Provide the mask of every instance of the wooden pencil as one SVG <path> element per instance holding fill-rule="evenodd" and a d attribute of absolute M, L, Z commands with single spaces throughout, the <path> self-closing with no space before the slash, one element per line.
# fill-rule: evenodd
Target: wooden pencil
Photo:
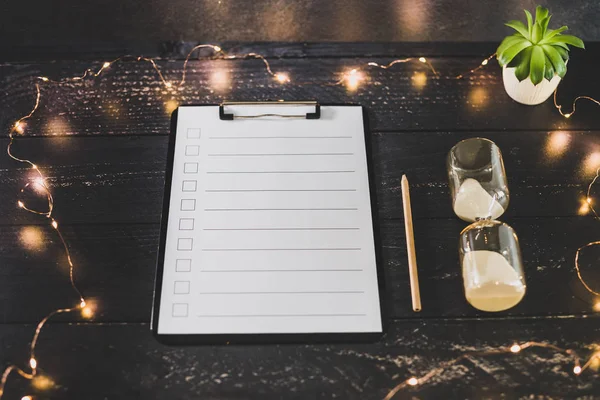
<path fill-rule="evenodd" d="M 421 303 L 416 256 L 413 226 L 411 204 L 409 187 L 409 183 L 406 175 L 403 175 L 401 183 L 404 215 L 406 241 L 411 291 L 412 303 L 413 311 L 417 312 L 421 311 Z"/>

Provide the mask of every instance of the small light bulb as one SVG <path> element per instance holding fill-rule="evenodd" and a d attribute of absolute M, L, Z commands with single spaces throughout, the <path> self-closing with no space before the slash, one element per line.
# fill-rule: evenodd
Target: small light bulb
<path fill-rule="evenodd" d="M 564 114 L 564 117 L 568 119 L 569 118 L 571 117 L 572 113 L 566 113 L 568 114 Z"/>
<path fill-rule="evenodd" d="M 214 46 L 213 48 L 216 52 L 220 52 L 222 51 L 221 47 L 217 46 Z"/>
<path fill-rule="evenodd" d="M 32 396 L 28 395 L 24 396 L 20 399 L 23 400 L 31 400 L 33 399 Z"/>
<path fill-rule="evenodd" d="M 52 220 L 51 224 L 53 228 L 57 229 L 58 228 L 58 224 L 56 220 Z"/>
<path fill-rule="evenodd" d="M 41 80 L 45 82 L 49 81 L 49 78 L 45 77 L 40 77 Z"/>
<path fill-rule="evenodd" d="M 111 63 L 110 65 L 110 62 L 104 62 L 103 67 L 103 69 L 110 67 Z"/>
<path fill-rule="evenodd" d="M 24 208 L 24 204 L 23 202 L 19 200 L 18 203 L 18 205 L 20 208 Z"/>
<path fill-rule="evenodd" d="M 29 363 L 31 368 L 35 370 L 37 367 L 37 362 L 35 358 L 30 358 L 30 359 Z"/>
<path fill-rule="evenodd" d="M 82 299 L 80 303 L 80 307 L 83 308 L 87 307 L 86 306 L 86 304 L 85 300 Z"/>
<path fill-rule="evenodd" d="M 419 60 L 420 62 L 425 63 L 427 62 L 425 61 L 427 61 L 425 57 L 420 57 Z"/>
<path fill-rule="evenodd" d="M 577 375 L 581 374 L 582 370 L 581 366 L 577 365 L 573 368 L 573 373 Z"/>
<path fill-rule="evenodd" d="M 20 121 L 16 121 L 18 122 L 15 122 L 14 127 L 16 129 L 18 129 L 20 125 Z"/>
<path fill-rule="evenodd" d="M 414 377 L 411 377 L 407 382 L 408 384 L 412 386 L 416 386 L 418 383 L 418 379 Z"/>
<path fill-rule="evenodd" d="M 276 80 L 280 83 L 285 83 L 290 81 L 290 80 L 287 74 L 283 73 L 276 73 L 275 76 Z"/>
<path fill-rule="evenodd" d="M 515 344 L 510 347 L 510 351 L 514 353 L 517 353 L 521 351 L 521 346 L 517 344 Z"/>
<path fill-rule="evenodd" d="M 487 65 L 488 64 L 488 60 L 486 59 L 482 61 L 481 64 L 483 66 Z"/>
<path fill-rule="evenodd" d="M 591 197 L 587 197 L 586 201 L 587 201 L 588 204 L 591 204 L 592 202 L 592 198 Z"/>
<path fill-rule="evenodd" d="M 172 83 L 170 82 L 166 82 L 165 85 L 167 88 L 171 88 L 172 87 Z"/>
<path fill-rule="evenodd" d="M 36 169 L 37 171 L 38 168 L 36 164 L 32 164 L 32 169 Z"/>

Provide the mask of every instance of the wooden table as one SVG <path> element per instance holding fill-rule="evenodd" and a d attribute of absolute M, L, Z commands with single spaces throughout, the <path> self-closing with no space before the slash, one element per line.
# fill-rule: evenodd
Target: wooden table
<path fill-rule="evenodd" d="M 461 80 L 451 78 L 474 67 L 495 50 L 495 44 L 464 45 L 326 44 L 235 44 L 222 46 L 233 53 L 260 52 L 270 59 L 273 70 L 289 73 L 292 82 L 282 85 L 267 74 L 261 60 L 209 60 L 189 62 L 186 84 L 174 93 L 165 89 L 148 62 L 115 64 L 100 77 L 62 85 L 43 84 L 40 108 L 14 146 L 14 152 L 34 161 L 48 176 L 56 202 L 56 213 L 77 265 L 76 280 L 87 298 L 98 306 L 93 320 L 87 322 L 75 314 L 54 318 L 41 335 L 37 356 L 41 372 L 57 384 L 52 390 L 38 390 L 16 375 L 9 380 L 6 400 L 32 393 L 41 398 L 117 399 L 126 398 L 161 399 L 382 399 L 394 385 L 470 350 L 485 350 L 533 339 L 575 349 L 587 357 L 599 339 L 600 321 L 593 309 L 594 299 L 576 278 L 573 259 L 577 248 L 600 237 L 599 221 L 578 214 L 585 191 L 600 163 L 600 107 L 581 102 L 571 119 L 561 117 L 550 101 L 536 107 L 522 106 L 507 98 L 496 61 Z M 385 275 L 389 328 L 382 341 L 370 344 L 165 347 L 154 340 L 149 329 L 170 112 L 176 104 L 216 103 L 222 100 L 312 99 L 327 103 L 357 102 L 368 107 L 371 123 Z M 526 298 L 514 309 L 496 314 L 481 313 L 469 306 L 464 298 L 457 250 L 458 234 L 466 225 L 452 213 L 445 168 L 445 155 L 456 141 L 475 136 L 491 138 L 503 151 L 511 192 L 511 204 L 502 219 L 515 228 L 521 241 L 528 286 Z M 26 367 L 29 341 L 37 322 L 52 309 L 78 304 L 69 284 L 65 256 L 54 232 L 45 219 L 17 210 L 17 193 L 32 171 L 3 155 L 0 159 L 0 315 L 1 367 L 15 361 Z M 452 367 L 426 384 L 400 392 L 395 398 L 594 398 L 600 395 L 600 380 L 593 370 L 574 377 L 572 359 L 549 350 L 533 349 L 516 354 L 471 358 Z M 0 146 L 7 147 L 9 126 L 31 109 L 35 96 L 34 77 L 66 78 L 81 74 L 87 67 L 99 68 L 106 59 L 91 61 L 48 61 L 0 64 Z M 421 314 L 411 311 L 400 189 L 402 173 L 411 179 L 423 306 Z M 574 94 L 600 95 L 593 60 L 600 48 L 589 45 L 587 52 L 575 52 L 558 99 L 568 111 Z M 599 251 L 590 248 L 582 265 L 584 275 L 596 290 L 600 290 Z M 422 62 L 409 62 L 386 70 L 365 65 L 372 60 L 384 64 L 402 56 L 427 56 L 441 76 L 435 77 Z M 185 47 L 171 59 L 156 62 L 168 80 L 180 80 L 184 55 L 191 46 Z M 363 70 L 368 78 L 353 92 L 335 82 L 340 73 L 354 68 Z M 566 149 L 555 144 L 556 131 L 567 138 Z"/>

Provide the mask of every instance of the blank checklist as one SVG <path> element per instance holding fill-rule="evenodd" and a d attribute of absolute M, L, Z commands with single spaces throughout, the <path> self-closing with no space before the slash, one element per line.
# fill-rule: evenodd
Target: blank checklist
<path fill-rule="evenodd" d="M 358 106 L 322 106 L 320 120 L 274 118 L 220 120 L 218 106 L 181 106 L 177 110 L 172 162 L 166 174 L 170 190 L 167 196 L 168 213 L 163 214 L 163 258 L 159 260 L 159 275 L 156 332 L 161 335 L 300 334 L 335 334 L 378 333 L 382 331 L 382 322 L 364 128 L 363 109 Z M 261 106 L 260 113 L 268 115 L 282 112 L 277 106 Z M 243 106 L 229 106 L 228 113 L 251 113 Z"/>

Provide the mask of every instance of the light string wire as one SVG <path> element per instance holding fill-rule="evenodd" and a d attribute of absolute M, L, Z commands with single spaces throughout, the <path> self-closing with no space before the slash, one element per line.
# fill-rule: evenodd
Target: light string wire
<path fill-rule="evenodd" d="M 29 187 L 35 184 L 42 189 L 47 201 L 47 211 L 41 211 L 30 208 L 19 198 L 16 205 L 28 212 L 46 217 L 57 234 L 60 240 L 69 265 L 69 277 L 72 288 L 79 298 L 79 305 L 75 307 L 55 309 L 44 317 L 37 325 L 29 349 L 29 372 L 15 364 L 6 367 L 0 380 L 0 400 L 3 396 L 9 376 L 14 372 L 26 379 L 31 380 L 35 378 L 38 372 L 39 364 L 35 355 L 40 336 L 47 322 L 56 315 L 63 314 L 85 309 L 87 304 L 83 295 L 76 285 L 74 276 L 75 266 L 67 243 L 59 227 L 58 221 L 53 217 L 54 201 L 46 177 L 35 163 L 28 159 L 18 157 L 11 151 L 17 134 L 22 134 L 26 126 L 26 121 L 32 117 L 40 107 L 41 93 L 40 82 L 35 82 L 36 93 L 34 105 L 28 114 L 18 119 L 10 129 L 7 150 L 8 156 L 17 162 L 26 164 L 35 171 L 37 178 L 34 182 L 28 181 L 20 191 L 21 195 Z M 579 364 L 579 359 L 572 350 L 560 348 L 550 344 L 535 342 L 527 342 L 520 345 L 516 344 L 508 348 L 500 348 L 490 351 L 465 353 L 453 360 L 441 364 L 419 378 L 411 378 L 399 384 L 386 396 L 386 400 L 390 399 L 400 390 L 406 387 L 421 384 L 441 373 L 450 366 L 470 357 L 481 356 L 511 352 L 516 352 L 529 347 L 544 347 L 575 356 L 574 374 L 578 374 L 590 366 L 593 359 L 600 358 L 600 353 L 594 353 L 582 368 Z M 287 74 L 273 71 L 267 57 L 255 52 L 232 55 L 227 53 L 219 46 L 211 44 L 199 44 L 189 51 L 183 64 L 181 78 L 175 87 L 180 88 L 185 84 L 188 64 L 194 52 L 206 48 L 213 50 L 210 57 L 197 57 L 204 59 L 208 58 L 229 60 L 254 58 L 260 60 L 264 65 L 266 72 L 282 85 L 291 81 Z M 130 61 L 149 63 L 165 87 L 172 88 L 174 84 L 167 80 L 153 58 L 125 55 L 106 62 L 97 70 L 87 68 L 81 76 L 53 80 L 45 76 L 40 76 L 36 79 L 45 83 L 61 84 L 98 77 L 106 70 L 116 63 Z M 425 64 L 436 77 L 441 77 L 429 60 L 424 57 L 415 58 L 411 57 L 394 60 L 385 65 L 369 61 L 366 66 L 387 70 L 395 65 L 415 61 Z M 353 69 L 348 72 L 343 73 L 341 79 L 335 81 L 334 85 L 346 84 L 350 89 L 357 87 L 365 78 L 361 70 Z M 587 96 L 579 96 L 574 100 L 572 113 L 562 113 L 562 107 L 556 103 L 556 90 L 554 96 L 555 106 L 564 117 L 569 118 L 575 111 L 575 103 L 580 99 L 590 100 L 600 105 L 598 101 Z M 482 61 L 479 66 L 453 78 L 460 79 L 486 66 L 495 55 L 494 53 Z M 584 248 L 597 243 L 593 242 L 579 249 L 577 253 Z M 591 291 L 582 279 L 577 267 L 578 275 L 586 287 Z M 23 399 L 31 399 L 31 396 L 24 396 Z"/>

